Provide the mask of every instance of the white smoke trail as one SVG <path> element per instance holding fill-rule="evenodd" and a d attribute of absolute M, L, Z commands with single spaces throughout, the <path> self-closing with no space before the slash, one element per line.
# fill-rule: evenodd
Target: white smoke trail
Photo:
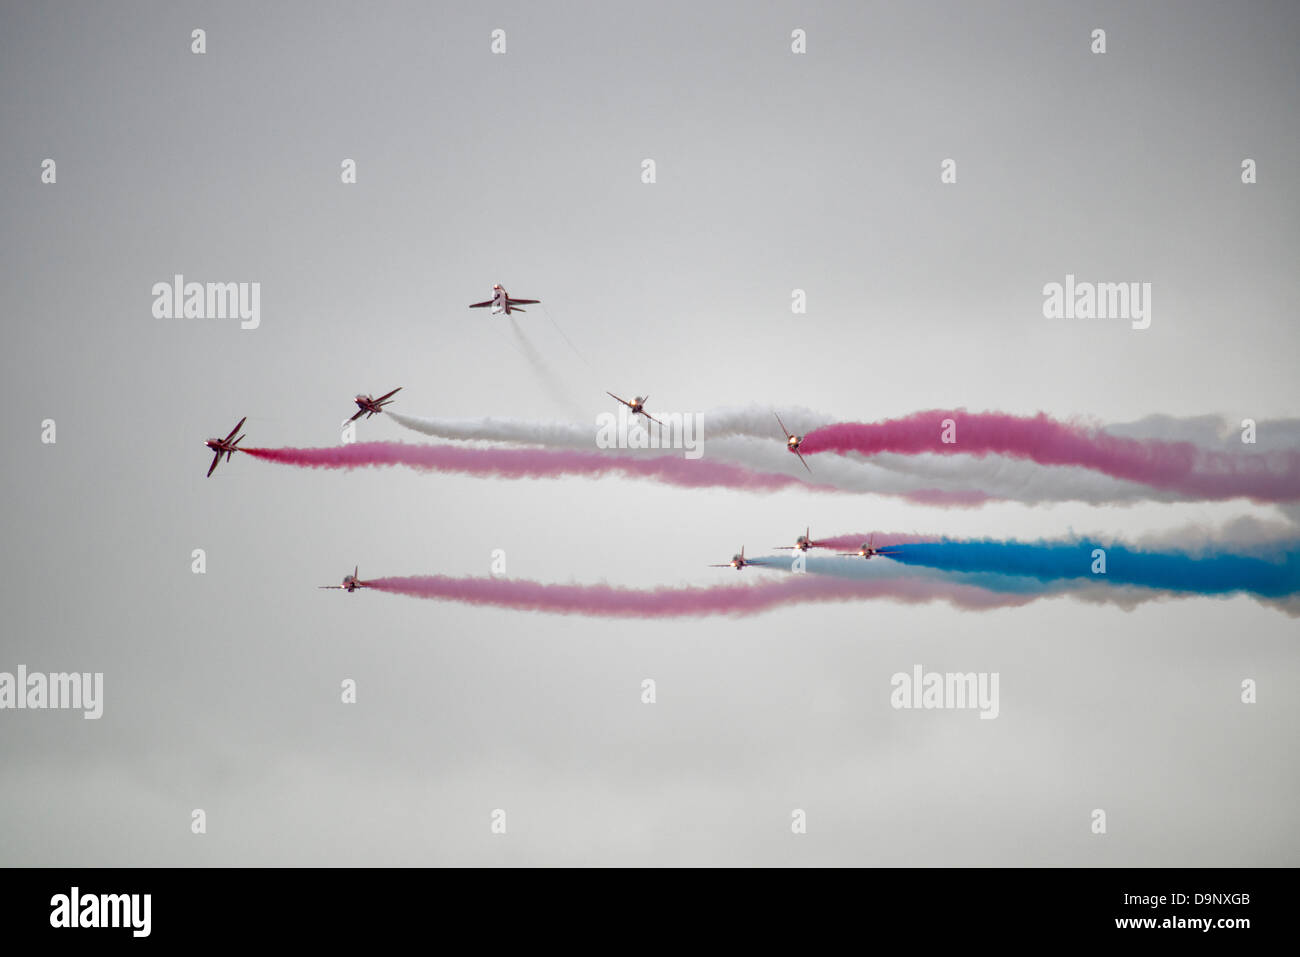
<path fill-rule="evenodd" d="M 1181 419 L 1164 415 L 1154 415 L 1132 422 L 1104 426 L 1105 433 L 1128 438 L 1189 442 L 1205 449 L 1219 451 L 1241 450 L 1243 446 L 1241 423 L 1210 415 L 1185 418 Z M 1268 451 L 1300 448 L 1300 419 L 1279 419 L 1257 421 L 1254 431 L 1254 450 Z"/>
<path fill-rule="evenodd" d="M 1178 493 L 1118 479 L 1078 466 L 1041 466 L 1030 461 L 999 456 L 882 454 L 871 457 L 823 454 L 811 459 L 814 481 L 850 491 L 917 498 L 933 491 L 957 500 L 974 489 L 990 497 L 1033 505 L 1074 501 L 1092 505 L 1184 501 Z M 773 409 L 754 405 L 700 412 L 704 456 L 760 470 L 806 476 L 797 460 L 788 453 Z M 390 417 L 408 429 L 445 439 L 503 442 L 575 449 L 596 449 L 597 424 L 593 413 L 591 425 L 492 418 L 459 420 L 420 418 L 390 411 Z M 1188 420 L 1154 415 L 1138 422 L 1106 427 L 1107 431 L 1131 437 L 1215 444 L 1240 442 L 1239 433 L 1224 420 L 1206 416 Z M 1257 435 L 1269 437 L 1269 449 L 1292 441 L 1300 448 L 1300 419 L 1258 422 Z M 805 409 L 785 408 L 778 410 L 787 427 L 800 433 L 833 423 L 831 417 Z M 668 454 L 662 449 L 620 450 L 618 454 Z M 943 499 L 928 498 L 932 504 L 944 504 Z"/>
<path fill-rule="evenodd" d="M 531 341 L 524 334 L 514 317 L 508 317 L 516 340 L 523 354 L 537 376 L 553 400 L 574 415 L 581 415 L 581 407 L 570 392 L 563 380 L 552 371 Z"/>
<path fill-rule="evenodd" d="M 406 427 L 425 434 L 448 439 L 514 442 L 523 444 L 554 445 L 567 448 L 593 448 L 597 431 L 596 414 L 617 410 L 613 400 L 607 400 L 604 406 L 593 407 L 590 425 L 571 423 L 489 418 L 456 420 L 418 417 L 392 412 L 393 417 Z M 755 406 L 744 408 L 728 408 L 692 414 L 699 417 L 706 438 L 749 437 L 764 439 L 785 454 L 784 437 L 772 409 Z M 831 418 L 799 409 L 781 413 L 788 427 L 795 428 L 792 420 L 800 422 L 802 432 L 831 423 Z M 649 412 L 660 415 L 659 410 L 647 408 Z"/>
<path fill-rule="evenodd" d="M 549 310 L 544 304 L 540 304 L 543 313 L 556 331 L 563 339 L 575 356 L 586 365 L 589 370 L 594 373 L 596 371 L 594 366 L 587 359 L 576 347 L 556 321 Z"/>
<path fill-rule="evenodd" d="M 1175 499 L 1175 495 L 1103 476 L 1078 467 L 1056 468 L 1050 485 L 1035 475 L 1046 470 L 1032 463 L 998 457 L 953 459 L 930 455 L 915 457 L 888 455 L 867 460 L 854 456 L 819 456 L 815 461 L 814 480 L 850 491 L 912 497 L 932 490 L 956 497 L 975 489 L 995 498 L 1005 498 L 1033 504 L 1075 500 L 1093 503 L 1128 502 L 1157 498 Z M 563 422 L 541 422 L 512 419 L 435 419 L 410 416 L 390 409 L 389 416 L 401 426 L 423 434 L 450 440 L 497 442 L 574 449 L 596 449 L 597 424 L 584 426 Z M 763 425 L 763 410 L 725 410 L 704 414 L 704 456 L 759 470 L 806 476 L 797 460 L 787 452 L 780 432 L 760 439 L 749 437 Z M 668 454 L 664 449 L 622 450 L 613 454 Z"/>

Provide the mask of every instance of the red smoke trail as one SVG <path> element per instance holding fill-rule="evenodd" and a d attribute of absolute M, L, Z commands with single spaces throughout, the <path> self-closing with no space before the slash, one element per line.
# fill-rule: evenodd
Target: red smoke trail
<path fill-rule="evenodd" d="M 822 491 L 841 491 L 830 486 L 812 484 L 791 476 L 756 471 L 740 466 L 698 459 L 693 460 L 672 456 L 645 457 L 555 449 L 477 449 L 454 446 L 372 442 L 319 448 L 241 449 L 247 454 L 263 460 L 302 467 L 338 469 L 396 465 L 441 472 L 457 472 L 482 477 L 525 478 L 552 478 L 571 475 L 593 477 L 616 473 L 631 477 L 657 479 L 671 485 L 689 488 L 722 487 L 766 493 L 794 486 Z"/>
<path fill-rule="evenodd" d="M 990 453 L 1031 460 L 1039 464 L 1081 466 L 1118 478 L 1210 500 L 1246 497 L 1262 502 L 1287 502 L 1300 500 L 1300 450 L 1235 454 L 1202 449 L 1191 443 L 1133 439 L 1111 436 L 1101 431 L 1054 421 L 1043 414 L 1031 418 L 995 413 L 970 414 L 960 411 L 931 411 L 877 423 L 847 423 L 831 425 L 808 432 L 800 449 L 806 454 L 825 452 L 873 454 L 967 454 L 981 457 Z M 946 418 L 955 421 L 955 443 L 941 442 L 942 424 Z"/>
<path fill-rule="evenodd" d="M 878 598 L 917 604 L 942 599 L 959 608 L 976 610 L 1019 606 L 1031 602 L 1038 595 L 996 593 L 972 586 L 927 579 L 845 579 L 796 574 L 778 581 L 711 587 L 666 587 L 644 590 L 604 585 L 546 584 L 532 581 L 436 576 L 381 578 L 368 582 L 373 589 L 420 598 L 448 600 L 477 605 L 594 617 L 641 618 L 674 618 L 719 615 L 741 616 L 759 613 L 785 604 L 842 601 Z"/>
<path fill-rule="evenodd" d="M 374 442 L 309 449 L 240 449 L 258 459 L 302 467 L 338 469 L 396 465 L 442 472 L 458 472 L 481 477 L 525 478 L 554 478 L 568 475 L 600 477 L 610 472 L 661 481 L 684 488 L 720 487 L 759 492 L 775 491 L 794 486 L 812 490 L 854 494 L 850 491 L 777 473 L 760 472 L 741 465 L 670 456 L 645 457 L 558 449 L 475 449 L 456 446 Z M 994 499 L 982 492 L 921 489 L 891 494 L 916 503 L 944 507 L 976 507 Z"/>

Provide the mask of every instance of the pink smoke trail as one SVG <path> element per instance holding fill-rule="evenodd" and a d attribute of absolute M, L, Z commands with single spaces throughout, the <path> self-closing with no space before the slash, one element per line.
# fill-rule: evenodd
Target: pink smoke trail
<path fill-rule="evenodd" d="M 600 617 L 631 618 L 676 618 L 715 615 L 745 616 L 793 603 L 846 601 L 879 598 L 918 604 L 942 599 L 959 608 L 975 610 L 1022 606 L 1039 595 L 997 593 L 968 585 L 923 579 L 858 580 L 801 575 L 776 581 L 709 587 L 664 587 L 643 590 L 606 585 L 546 584 L 532 581 L 432 576 L 382 578 L 369 581 L 370 588 L 395 594 L 512 609 Z"/>
<path fill-rule="evenodd" d="M 1261 502 L 1288 502 L 1300 500 L 1300 450 L 1241 454 L 1202 449 L 1189 442 L 1132 439 L 1110 435 L 1101 430 L 1054 421 L 1042 413 L 1032 418 L 1003 414 L 936 410 L 878 423 L 841 423 L 809 431 L 800 448 L 806 454 L 825 452 L 873 454 L 969 454 L 980 458 L 991 453 L 1031 460 L 1041 465 L 1078 465 L 1118 478 L 1211 500 L 1245 497 Z M 945 443 L 940 439 L 945 418 L 955 421 L 955 442 Z"/>
<path fill-rule="evenodd" d="M 515 448 L 507 449 L 479 449 L 454 446 L 380 442 L 371 442 L 319 448 L 241 449 L 245 453 L 262 460 L 301 467 L 336 469 L 400 465 L 422 470 L 463 473 L 480 477 L 525 478 L 554 478 L 564 476 L 600 477 L 611 473 L 653 479 L 684 488 L 720 487 L 769 493 L 790 487 L 811 488 L 820 491 L 841 491 L 829 485 L 813 485 L 798 478 L 774 473 L 760 472 L 732 464 L 670 456 L 642 457 L 558 449 Z"/>

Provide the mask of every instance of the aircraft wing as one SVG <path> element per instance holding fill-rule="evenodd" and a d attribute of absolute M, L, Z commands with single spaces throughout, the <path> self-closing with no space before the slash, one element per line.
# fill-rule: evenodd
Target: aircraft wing
<path fill-rule="evenodd" d="M 228 441 L 235 436 L 246 420 L 246 416 L 239 421 L 239 423 L 230 431 L 225 440 Z"/>
<path fill-rule="evenodd" d="M 732 567 L 732 563 L 726 563 L 724 564 L 711 564 L 706 567 Z"/>
<path fill-rule="evenodd" d="M 539 304 L 541 300 L 533 300 L 509 298 L 508 301 L 510 305 L 531 304 Z"/>
<path fill-rule="evenodd" d="M 782 420 L 780 418 L 779 414 L 774 413 L 783 432 L 786 435 L 787 439 L 791 437 L 792 433 L 789 432 L 784 425 Z"/>
<path fill-rule="evenodd" d="M 803 455 L 795 449 L 795 453 L 807 471 L 811 474 L 811 468 L 804 459 Z"/>
<path fill-rule="evenodd" d="M 610 392 L 607 391 L 607 394 L 614 398 L 619 402 L 630 407 L 631 403 L 628 402 Z"/>
<path fill-rule="evenodd" d="M 661 421 L 643 411 L 640 414 L 644 415 L 648 419 L 662 426 L 664 425 Z"/>
<path fill-rule="evenodd" d="M 209 478 L 219 463 L 222 453 L 219 451 L 215 453 L 214 458 L 207 473 L 207 477 Z"/>
<path fill-rule="evenodd" d="M 348 421 L 355 421 L 365 414 L 366 410 L 364 408 L 360 408 Z"/>
<path fill-rule="evenodd" d="M 318 588 L 323 589 L 342 589 L 342 586 L 318 586 Z"/>
<path fill-rule="evenodd" d="M 481 308 L 490 306 L 494 304 L 495 300 L 491 299 L 486 301 L 470 304 L 468 308 Z"/>
<path fill-rule="evenodd" d="M 375 401 L 380 402 L 388 399 L 393 396 L 396 392 L 401 391 L 401 387 L 399 387 L 380 397 Z"/>

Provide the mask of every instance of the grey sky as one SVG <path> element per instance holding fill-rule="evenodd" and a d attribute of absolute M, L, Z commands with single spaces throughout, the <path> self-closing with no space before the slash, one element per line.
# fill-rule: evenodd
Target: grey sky
<path fill-rule="evenodd" d="M 317 590 L 359 564 L 362 575 L 486 574 L 492 549 L 505 549 L 511 577 L 648 586 L 735 580 L 706 564 L 792 540 L 875 528 L 958 535 L 1144 534 L 1284 512 L 1243 503 L 930 509 L 883 497 L 686 491 L 637 482 L 504 482 L 381 471 L 318 475 L 237 457 L 206 481 L 203 441 L 248 415 L 246 445 L 332 445 L 354 394 L 403 387 L 398 406 L 412 415 L 562 417 L 610 410 L 607 389 L 681 412 L 758 402 L 868 420 L 944 405 L 1126 422 L 1151 415 L 1295 418 L 1300 192 L 1294 177 L 1300 12 L 1287 3 L 572 4 L 17 4 L 0 4 L 0 124 L 5 475 L 2 670 L 104 671 L 104 715 L 0 711 L 0 864 L 1180 864 L 1298 864 L 1295 621 L 1245 599 L 1172 601 L 1128 612 L 1061 599 L 989 614 L 881 603 L 793 608 L 741 620 L 603 622 Z M 891 710 L 889 678 L 913 667 L 1001 673 L 1001 717 Z M 1152 325 L 1042 318 L 1042 286 L 1065 278 L 1153 283 Z M 152 318 L 150 287 L 178 273 L 197 281 L 261 282 L 262 323 Z M 465 309 L 497 283 L 546 305 L 517 319 L 552 378 L 519 354 L 508 322 Z M 362 438 L 419 439 L 381 417 L 361 426 Z M 1107 836 L 1088 833 L 1092 808 L 1108 811 Z M 1241 679 L 1259 681 L 1259 703 L 1238 702 Z M 791 809 L 808 811 L 808 835 L 790 835 Z M 489 834 L 492 809 L 507 809 L 509 834 Z M 207 549 L 208 574 L 190 574 L 191 549 Z M 338 702 L 343 678 L 358 681 L 357 705 Z M 190 834 L 191 809 L 207 810 L 208 834 Z M 790 314 L 794 288 L 808 291 L 808 315 Z M 658 704 L 639 703 L 644 677 L 657 680 Z M 1093 28 L 1107 30 L 1107 54 L 1088 52 Z M 959 181 L 941 186 L 938 164 L 951 156 Z M 339 183 L 342 159 L 357 161 L 357 185 Z M 208 53 L 189 53 L 193 28 L 206 29 Z M 57 445 L 39 443 L 44 418 L 57 420 Z M 489 53 L 492 29 L 507 31 L 508 53 Z M 808 31 L 808 53 L 790 54 L 794 28 Z M 1258 162 L 1258 184 L 1240 184 L 1245 157 Z M 58 184 L 40 183 L 44 158 L 57 160 Z M 640 183 L 642 159 L 657 161 L 657 183 Z M 592 364 L 573 356 L 548 313 Z"/>

